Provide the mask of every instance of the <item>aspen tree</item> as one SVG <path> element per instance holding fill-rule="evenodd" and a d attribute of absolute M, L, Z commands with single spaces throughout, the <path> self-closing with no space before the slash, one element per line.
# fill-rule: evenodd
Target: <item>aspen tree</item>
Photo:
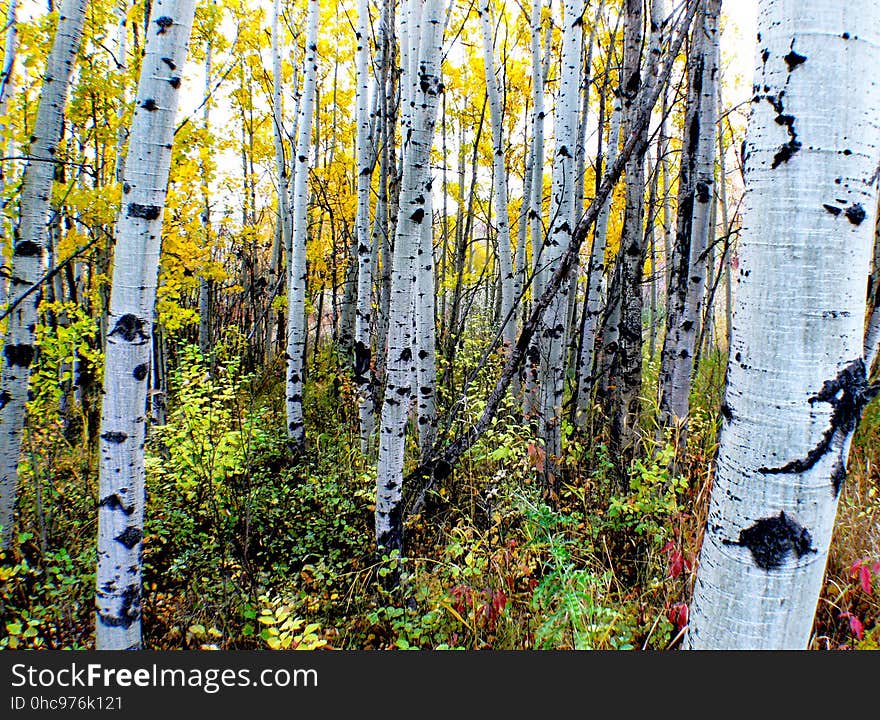
<path fill-rule="evenodd" d="M 415 371 L 411 335 L 413 326 L 410 311 L 415 283 L 416 255 L 421 240 L 422 224 L 430 221 L 426 211 L 427 196 L 431 192 L 429 162 L 439 97 L 442 90 L 440 67 L 443 36 L 443 0 L 426 0 L 420 23 L 413 17 L 406 18 L 407 40 L 400 38 L 407 51 L 402 57 L 401 95 L 407 99 L 408 108 L 402 108 L 404 137 L 403 164 L 395 241 L 390 305 L 385 395 L 381 415 L 375 520 L 376 543 L 380 551 L 401 550 L 403 546 L 402 523 L 402 492 L 406 419 L 412 399 L 412 378 Z M 413 28 L 421 28 L 420 38 L 414 38 Z"/>
<path fill-rule="evenodd" d="M 115 251 L 106 352 L 100 443 L 100 470 L 96 594 L 96 648 L 103 650 L 138 649 L 141 644 L 141 584 L 145 494 L 144 446 L 146 438 L 146 406 L 149 369 L 162 224 L 181 80 L 194 14 L 195 0 L 155 0 L 152 7 L 123 176 L 123 197 L 115 232 Z"/>
<path fill-rule="evenodd" d="M 849 446 L 863 407 L 876 391 L 867 384 L 863 342 L 866 293 L 877 206 L 877 168 L 880 157 L 880 86 L 868 69 L 880 51 L 880 5 L 870 0 L 839 4 L 818 0 L 767 0 L 760 9 L 753 99 L 745 149 L 745 197 L 739 250 L 740 280 L 732 336 L 718 458 L 685 646 L 694 649 L 806 649 L 823 578 Z"/>
<path fill-rule="evenodd" d="M 306 254 L 308 231 L 308 183 L 311 137 L 314 111 L 317 74 L 317 38 L 319 7 L 318 0 L 309 0 L 307 19 L 306 44 L 303 65 L 303 89 L 298 112 L 297 133 L 294 162 L 295 166 L 292 195 L 292 242 L 288 279 L 287 357 L 286 402 L 288 436 L 292 449 L 298 453 L 305 449 L 305 430 L 303 414 L 303 380 L 307 326 L 305 301 L 307 277 Z"/>
<path fill-rule="evenodd" d="M 55 153 L 61 138 L 65 106 L 71 77 L 81 41 L 86 11 L 86 0 L 64 0 L 60 10 L 56 32 L 45 70 L 37 115 L 31 136 L 28 158 L 21 181 L 19 221 L 14 233 L 11 262 L 9 300 L 17 305 L 9 316 L 0 381 L 0 524 L 2 531 L 0 542 L 4 548 L 9 546 L 12 535 L 22 434 L 25 418 L 30 368 L 35 356 L 35 334 L 38 317 L 39 293 L 32 293 L 22 298 L 39 279 L 48 236 L 50 200 L 55 169 Z"/>
<path fill-rule="evenodd" d="M 493 175 L 495 222 L 500 274 L 501 298 L 500 309 L 502 342 L 508 347 L 513 344 L 516 333 L 516 322 L 513 314 L 515 283 L 513 262 L 511 256 L 510 224 L 508 210 L 508 190 L 506 160 L 503 135 L 503 112 L 502 103 L 495 74 L 493 30 L 491 24 L 491 6 L 489 0 L 482 0 L 478 10 L 480 19 L 483 48 L 483 55 L 492 131 L 493 161 Z"/>

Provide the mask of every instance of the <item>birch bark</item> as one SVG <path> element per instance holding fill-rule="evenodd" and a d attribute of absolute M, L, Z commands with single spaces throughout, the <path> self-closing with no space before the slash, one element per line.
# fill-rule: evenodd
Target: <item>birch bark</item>
<path fill-rule="evenodd" d="M 195 0 L 155 0 L 152 8 L 123 177 L 123 198 L 115 234 L 115 253 L 105 363 L 104 392 L 100 441 L 100 473 L 98 525 L 96 616 L 96 647 L 102 650 L 137 649 L 141 644 L 141 561 L 145 496 L 144 446 L 146 433 L 146 402 L 162 224 L 181 78 L 194 15 Z"/>
<path fill-rule="evenodd" d="M 54 156 L 61 137 L 66 99 L 76 57 L 80 46 L 86 11 L 86 0 L 65 0 L 61 8 L 53 45 L 48 58 L 26 166 L 21 180 L 20 215 L 12 249 L 9 298 L 13 303 L 39 279 L 47 240 L 50 199 L 55 168 Z M 9 547 L 12 535 L 22 431 L 25 418 L 30 367 L 35 355 L 35 331 L 38 318 L 39 293 L 32 293 L 18 303 L 9 317 L 3 352 L 4 358 L 0 380 L 0 527 L 0 545 Z"/>
<path fill-rule="evenodd" d="M 554 272 L 563 253 L 570 245 L 575 225 L 574 210 L 575 183 L 574 179 L 578 100 L 580 87 L 582 19 L 584 8 L 583 0 L 566 0 L 563 5 L 563 23 L 560 85 L 554 117 L 555 146 L 553 163 L 550 223 L 545 244 L 545 255 L 549 273 Z M 540 384 L 541 410 L 541 434 L 546 455 L 546 475 L 549 488 L 553 493 L 558 472 L 557 462 L 561 452 L 561 412 L 565 373 L 564 348 L 567 335 L 568 301 L 571 285 L 565 281 L 544 315 L 540 332 L 542 346 Z"/>
<path fill-rule="evenodd" d="M 408 43 L 409 62 L 404 63 L 401 91 L 410 106 L 404 113 L 403 175 L 401 180 L 399 208 L 394 246 L 386 371 L 386 386 L 381 416 L 375 520 L 376 543 L 380 551 L 403 550 L 402 493 L 406 417 L 412 400 L 412 379 L 415 369 L 412 348 L 412 323 L 411 314 L 416 258 L 426 215 L 427 196 L 430 192 L 429 162 L 439 96 L 442 91 L 440 68 L 443 33 L 443 0 L 426 0 L 421 23 L 409 22 L 409 28 L 421 26 L 421 40 Z"/>
<path fill-rule="evenodd" d="M 495 75 L 493 30 L 490 22 L 491 8 L 489 0 L 482 0 L 478 11 L 480 18 L 483 46 L 483 55 L 492 131 L 493 159 L 493 181 L 494 189 L 493 202 L 495 213 L 496 236 L 500 273 L 501 300 L 500 307 L 500 315 L 502 323 L 501 334 L 502 341 L 505 346 L 512 346 L 516 332 L 516 323 L 513 315 L 515 283 L 513 263 L 511 255 L 511 243 L 508 207 L 508 190 L 506 160 L 503 135 L 503 107 Z"/>
<path fill-rule="evenodd" d="M 306 248 L 308 233 L 308 183 L 311 135 L 315 101 L 317 73 L 317 37 L 319 6 L 318 0 L 308 0 L 306 43 L 303 70 L 303 88 L 298 114 L 294 180 L 292 198 L 292 218 L 290 268 L 288 279 L 287 358 L 286 398 L 288 436 L 293 451 L 299 453 L 305 449 L 305 430 L 303 412 L 303 375 L 304 371 L 307 327 L 305 309 L 305 301 L 307 277 L 306 258 Z"/>
<path fill-rule="evenodd" d="M 862 409 L 870 397 L 863 354 L 863 320 L 877 200 L 880 87 L 866 70 L 880 51 L 880 6 L 871 0 L 843 4 L 812 0 L 769 0 L 760 7 L 753 106 L 746 141 L 746 185 L 740 251 L 740 277 L 717 466 L 685 648 L 804 649 L 808 646 L 846 464 L 848 447 Z"/>

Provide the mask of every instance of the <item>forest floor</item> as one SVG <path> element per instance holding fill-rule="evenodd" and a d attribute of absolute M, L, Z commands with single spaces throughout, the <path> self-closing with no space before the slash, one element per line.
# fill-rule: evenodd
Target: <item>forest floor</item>
<path fill-rule="evenodd" d="M 211 369 L 192 346 L 177 347 L 165 426 L 151 428 L 147 455 L 148 494 L 144 556 L 143 626 L 145 646 L 153 649 L 212 648 L 517 649 L 664 649 L 678 646 L 684 628 L 711 484 L 723 373 L 720 355 L 703 359 L 694 387 L 687 456 L 672 476 L 673 445 L 646 439 L 643 457 L 631 464 L 628 492 L 615 491 L 614 465 L 600 432 L 564 426 L 563 478 L 557 497 L 549 504 L 537 477 L 544 459 L 532 433 L 510 404 L 447 481 L 433 490 L 420 514 L 409 519 L 401 587 L 388 593 L 383 582 L 399 560 L 376 557 L 373 538 L 375 472 L 360 456 L 356 431 L 356 399 L 330 351 L 322 351 L 311 367 L 305 399 L 309 432 L 307 456 L 292 464 L 286 451 L 281 366 L 262 375 L 248 374 L 230 346 L 219 345 Z M 0 645 L 5 648 L 90 648 L 94 646 L 94 571 L 97 512 L 97 477 L 93 448 L 81 424 L 59 422 L 57 409 L 31 407 L 22 469 L 17 544 L 0 561 Z M 868 406 L 854 443 L 811 645 L 815 649 L 880 649 L 880 402 Z M 451 432 L 475 419 L 495 368 L 490 364 L 479 378 Z M 656 437 L 654 402 L 644 399 L 644 436 Z M 655 386 L 656 364 L 647 362 L 645 387 Z M 439 398 L 447 404 L 454 389 Z"/>

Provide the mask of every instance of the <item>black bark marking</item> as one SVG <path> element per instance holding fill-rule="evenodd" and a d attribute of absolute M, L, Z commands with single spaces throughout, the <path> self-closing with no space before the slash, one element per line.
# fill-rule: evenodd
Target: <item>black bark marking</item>
<path fill-rule="evenodd" d="M 828 204 L 823 204 L 823 208 L 829 213 L 836 217 L 843 213 L 841 209 L 835 206 Z"/>
<path fill-rule="evenodd" d="M 720 407 L 720 411 L 724 419 L 729 422 L 733 420 L 734 415 L 730 407 L 726 402 L 722 402 Z"/>
<path fill-rule="evenodd" d="M 157 18 L 155 22 L 159 27 L 157 34 L 158 35 L 164 34 L 166 30 L 174 24 L 173 19 L 167 16 L 162 16 Z"/>
<path fill-rule="evenodd" d="M 159 218 L 162 210 L 161 206 L 151 205 L 144 205 L 137 203 L 130 203 L 127 207 L 127 216 L 152 221 Z"/>
<path fill-rule="evenodd" d="M 710 198 L 710 190 L 709 185 L 703 182 L 698 182 L 696 185 L 696 198 L 699 203 L 704 204 L 709 202 Z"/>
<path fill-rule="evenodd" d="M 114 615 L 98 612 L 98 618 L 103 625 L 110 627 L 120 627 L 127 628 L 140 618 L 141 613 L 140 588 L 138 584 L 131 584 L 124 589 L 121 595 L 121 601 L 118 614 Z"/>
<path fill-rule="evenodd" d="M 788 162 L 800 149 L 802 145 L 798 140 L 791 140 L 780 148 L 774 156 L 771 168 L 775 169 L 783 163 Z"/>
<path fill-rule="evenodd" d="M 765 63 L 769 60 L 770 54 L 769 50 L 765 48 L 765 49 L 762 50 L 761 58 L 762 56 L 762 62 Z"/>
<path fill-rule="evenodd" d="M 792 49 L 784 58 L 785 61 L 788 66 L 788 71 L 791 72 L 797 67 L 807 61 L 807 57 L 798 53 Z"/>
<path fill-rule="evenodd" d="M 26 240 L 15 244 L 13 254 L 18 257 L 33 257 L 41 254 L 42 250 L 42 246 L 35 242 Z"/>
<path fill-rule="evenodd" d="M 35 350 L 33 345 L 25 344 L 7 345 L 4 348 L 4 354 L 8 365 L 12 367 L 17 366 L 25 368 L 29 367 L 33 361 L 35 354 Z"/>
<path fill-rule="evenodd" d="M 404 362 L 408 362 L 412 360 L 412 353 L 411 349 L 407 347 L 402 351 L 399 359 Z"/>
<path fill-rule="evenodd" d="M 114 431 L 110 431 L 103 433 L 100 437 L 108 442 L 112 444 L 120 444 L 126 441 L 129 437 L 126 433 L 122 432 Z"/>
<path fill-rule="evenodd" d="M 417 224 L 421 224 L 425 215 L 425 211 L 421 208 L 419 208 L 414 211 L 410 217 L 411 220 Z"/>
<path fill-rule="evenodd" d="M 157 111 L 158 107 L 154 99 L 152 98 L 147 98 L 141 105 L 141 107 L 150 112 Z"/>
<path fill-rule="evenodd" d="M 181 78 L 176 76 L 169 78 L 168 83 L 174 88 L 178 90 L 181 84 Z"/>
<path fill-rule="evenodd" d="M 112 494 L 102 499 L 99 503 L 99 507 L 106 507 L 111 510 L 121 510 L 124 514 L 129 516 L 133 514 L 135 508 L 133 506 L 129 507 L 124 504 L 121 498 L 118 494 Z"/>
<path fill-rule="evenodd" d="M 172 59 L 167 57 L 164 57 L 160 60 L 169 67 L 169 69 L 173 71 L 176 70 L 176 65 Z"/>
<path fill-rule="evenodd" d="M 778 516 L 760 519 L 751 526 L 740 531 L 738 541 L 723 540 L 723 544 L 745 547 L 749 549 L 757 566 L 767 571 L 780 568 L 790 553 L 794 553 L 799 558 L 809 553 L 816 553 L 818 549 L 812 548 L 812 539 L 810 531 L 781 511 Z"/>
<path fill-rule="evenodd" d="M 858 226 L 866 219 L 867 213 L 861 204 L 855 203 L 845 211 L 845 215 L 851 224 Z"/>
<path fill-rule="evenodd" d="M 771 168 L 775 169 L 781 164 L 791 159 L 801 148 L 802 144 L 798 139 L 798 135 L 795 126 L 796 118 L 792 115 L 785 113 L 782 99 L 785 91 L 781 91 L 778 96 L 772 95 L 768 95 L 764 98 L 773 107 L 777 114 L 775 121 L 778 125 L 785 127 L 790 139 L 778 149 L 774 156 Z"/>
<path fill-rule="evenodd" d="M 354 379 L 357 384 L 365 384 L 369 382 L 369 375 L 371 359 L 371 350 L 362 341 L 358 340 L 355 344 L 354 351 Z"/>
<path fill-rule="evenodd" d="M 114 539 L 130 550 L 134 548 L 141 540 L 143 536 L 143 532 L 138 528 L 134 526 L 129 526 Z"/>
<path fill-rule="evenodd" d="M 862 358 L 858 358 L 845 366 L 834 379 L 825 382 L 817 394 L 809 399 L 811 405 L 817 402 L 829 403 L 833 409 L 829 425 L 818 444 L 808 452 L 805 458 L 793 460 L 783 466 L 774 468 L 762 467 L 757 471 L 766 474 L 797 474 L 805 472 L 815 466 L 831 449 L 836 437 L 839 439 L 839 456 L 832 470 L 832 485 L 836 496 L 840 491 L 846 472 L 846 458 L 844 454 L 844 440 L 855 431 L 865 407 L 880 391 L 880 385 L 868 385 L 865 366 Z"/>
<path fill-rule="evenodd" d="M 134 342 L 138 340 L 145 341 L 149 339 L 148 335 L 144 331 L 145 322 L 132 314 L 124 314 L 117 322 L 113 329 L 108 335 L 108 337 L 119 334 L 123 340 L 127 342 Z"/>
<path fill-rule="evenodd" d="M 8 392 L 4 391 L 0 395 L 0 409 L 4 408 L 8 402 L 12 399 L 11 395 Z"/>
<path fill-rule="evenodd" d="M 148 373 L 148 364 L 144 363 L 139 365 L 135 367 L 132 373 L 133 377 L 138 381 L 143 381 L 146 377 Z"/>

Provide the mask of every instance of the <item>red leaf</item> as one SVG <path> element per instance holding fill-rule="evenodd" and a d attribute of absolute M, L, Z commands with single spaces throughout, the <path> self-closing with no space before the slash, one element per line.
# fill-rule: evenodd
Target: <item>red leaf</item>
<path fill-rule="evenodd" d="M 679 631 L 688 623 L 689 615 L 688 605 L 680 602 L 673 605 L 669 610 L 667 616 L 668 620 L 675 626 L 677 631 Z"/>
<path fill-rule="evenodd" d="M 675 546 L 674 541 L 670 539 L 662 549 L 661 552 L 664 552 L 669 553 L 674 550 Z"/>
<path fill-rule="evenodd" d="M 670 556 L 669 563 L 669 573 L 672 578 L 677 578 L 681 573 L 685 564 L 684 556 L 679 550 L 675 550 Z"/>
<path fill-rule="evenodd" d="M 545 462 L 546 454 L 545 450 L 535 443 L 529 443 L 527 450 L 529 460 L 539 473 L 543 473 L 545 468 Z"/>
<path fill-rule="evenodd" d="M 872 578 L 871 571 L 866 562 L 860 569 L 860 582 L 863 590 L 869 594 L 872 592 L 872 587 L 871 582 Z"/>
<path fill-rule="evenodd" d="M 860 584 L 864 592 L 870 594 L 872 591 L 872 574 L 870 565 L 868 560 L 864 559 L 853 564 L 850 569 L 850 574 L 853 579 L 858 578 Z"/>
<path fill-rule="evenodd" d="M 848 618 L 851 633 L 856 636 L 857 639 L 862 640 L 864 635 L 864 626 L 860 619 L 850 612 L 844 612 L 840 614 L 841 618 Z"/>

